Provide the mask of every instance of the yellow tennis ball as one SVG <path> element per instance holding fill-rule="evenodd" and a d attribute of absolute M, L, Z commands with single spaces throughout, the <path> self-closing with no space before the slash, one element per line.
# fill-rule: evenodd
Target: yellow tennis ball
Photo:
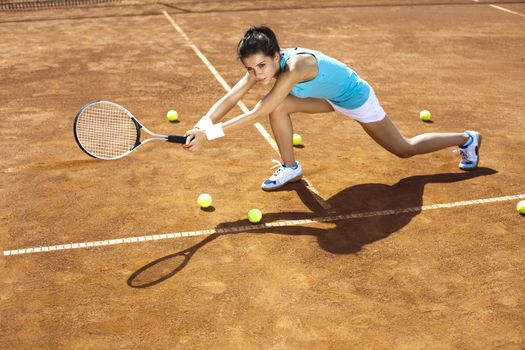
<path fill-rule="evenodd" d="M 517 210 L 519 214 L 525 215 L 525 200 L 521 200 L 523 201 L 518 202 L 517 206 Z"/>
<path fill-rule="evenodd" d="M 199 196 L 197 201 L 198 205 L 202 208 L 208 208 L 212 203 L 212 198 L 210 194 L 204 193 Z"/>
<path fill-rule="evenodd" d="M 302 139 L 301 135 L 297 134 L 294 133 L 293 136 L 293 144 L 294 146 L 298 146 L 301 145 L 302 141 Z"/>
<path fill-rule="evenodd" d="M 420 113 L 420 119 L 423 121 L 430 121 L 431 119 L 431 113 L 427 110 L 422 110 Z"/>
<path fill-rule="evenodd" d="M 248 220 L 252 223 L 259 223 L 262 218 L 262 212 L 258 209 L 254 208 L 249 211 L 247 217 L 248 215 Z"/>
<path fill-rule="evenodd" d="M 177 121 L 178 119 L 178 115 L 177 111 L 173 110 L 169 110 L 167 113 L 167 118 L 170 122 Z"/>

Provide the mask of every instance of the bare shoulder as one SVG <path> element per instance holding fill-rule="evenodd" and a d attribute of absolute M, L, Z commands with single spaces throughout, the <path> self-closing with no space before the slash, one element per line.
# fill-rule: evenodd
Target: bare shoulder
<path fill-rule="evenodd" d="M 299 75 L 305 78 L 312 78 L 316 76 L 318 71 L 318 67 L 316 58 L 311 55 L 307 54 L 305 55 L 296 55 L 292 57 L 288 60 L 288 69 L 292 72 L 294 72 Z"/>

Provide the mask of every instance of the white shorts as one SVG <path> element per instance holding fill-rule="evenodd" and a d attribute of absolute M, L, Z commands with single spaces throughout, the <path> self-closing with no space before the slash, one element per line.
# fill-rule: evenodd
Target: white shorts
<path fill-rule="evenodd" d="M 366 102 L 361 106 L 355 109 L 346 109 L 342 107 L 336 105 L 331 102 L 332 101 L 326 100 L 331 104 L 335 111 L 339 112 L 346 116 L 356 120 L 362 123 L 368 123 L 380 121 L 386 116 L 386 114 L 380 104 L 372 88 L 370 88 L 369 96 Z"/>

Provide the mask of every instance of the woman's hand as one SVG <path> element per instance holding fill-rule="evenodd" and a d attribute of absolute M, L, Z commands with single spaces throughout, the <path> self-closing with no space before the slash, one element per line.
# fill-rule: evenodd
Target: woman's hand
<path fill-rule="evenodd" d="M 206 136 L 205 131 L 197 128 L 195 128 L 186 132 L 185 135 L 187 138 L 186 144 L 183 145 L 183 148 L 191 152 L 198 151 L 207 140 Z"/>

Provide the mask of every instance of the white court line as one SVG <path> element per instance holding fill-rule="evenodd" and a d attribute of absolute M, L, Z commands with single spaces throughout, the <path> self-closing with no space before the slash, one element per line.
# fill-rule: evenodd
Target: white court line
<path fill-rule="evenodd" d="M 162 11 L 164 15 L 172 25 L 187 42 L 191 48 L 203 62 L 227 92 L 231 91 L 231 88 L 228 83 L 224 80 L 220 74 L 208 60 L 196 45 L 191 40 L 182 29 L 166 11 Z M 303 183 L 310 192 L 321 207 L 331 213 L 333 213 L 331 206 L 319 193 L 307 179 L 303 177 Z M 275 141 L 260 123 L 256 122 L 254 125 L 264 138 L 279 155 L 278 147 Z M 250 111 L 242 101 L 238 101 L 237 104 L 245 114 Z"/>
<path fill-rule="evenodd" d="M 320 217 L 310 219 L 283 221 L 226 228 L 161 234 L 96 241 L 46 246 L 16 249 L 3 251 L 3 256 L 9 256 L 36 253 L 52 252 L 60 250 L 84 249 L 96 247 L 150 241 L 179 238 L 184 237 L 217 234 L 225 234 L 257 230 L 275 227 L 285 227 L 312 224 L 323 222 L 335 222 L 359 218 L 380 216 L 393 215 L 437 209 L 442 209 L 506 201 L 521 199 L 525 199 L 525 194 L 518 194 L 509 196 L 488 198 L 446 203 L 387 210 L 367 212 Z"/>
<path fill-rule="evenodd" d="M 520 16 L 525 17 L 525 15 L 508 9 L 498 6 L 491 4 L 487 4 L 490 6 L 496 9 L 513 14 Z M 479 3 L 479 0 L 471 0 L 474 2 Z"/>
<path fill-rule="evenodd" d="M 496 9 L 513 14 L 520 16 L 525 17 L 525 15 L 508 9 L 498 6 L 491 4 L 488 5 Z"/>
<path fill-rule="evenodd" d="M 203 62 L 227 92 L 231 91 L 231 88 L 228 83 L 224 80 L 220 74 L 208 60 L 196 45 L 189 38 L 182 29 L 165 10 L 163 13 L 168 20 L 172 25 L 187 42 L 192 49 Z M 275 151 L 278 152 L 278 147 L 276 143 L 273 139 L 260 123 L 256 122 L 255 125 L 258 130 Z M 241 101 L 238 101 L 237 105 L 241 108 L 241 110 L 245 113 L 249 112 L 249 110 L 245 104 Z"/>

